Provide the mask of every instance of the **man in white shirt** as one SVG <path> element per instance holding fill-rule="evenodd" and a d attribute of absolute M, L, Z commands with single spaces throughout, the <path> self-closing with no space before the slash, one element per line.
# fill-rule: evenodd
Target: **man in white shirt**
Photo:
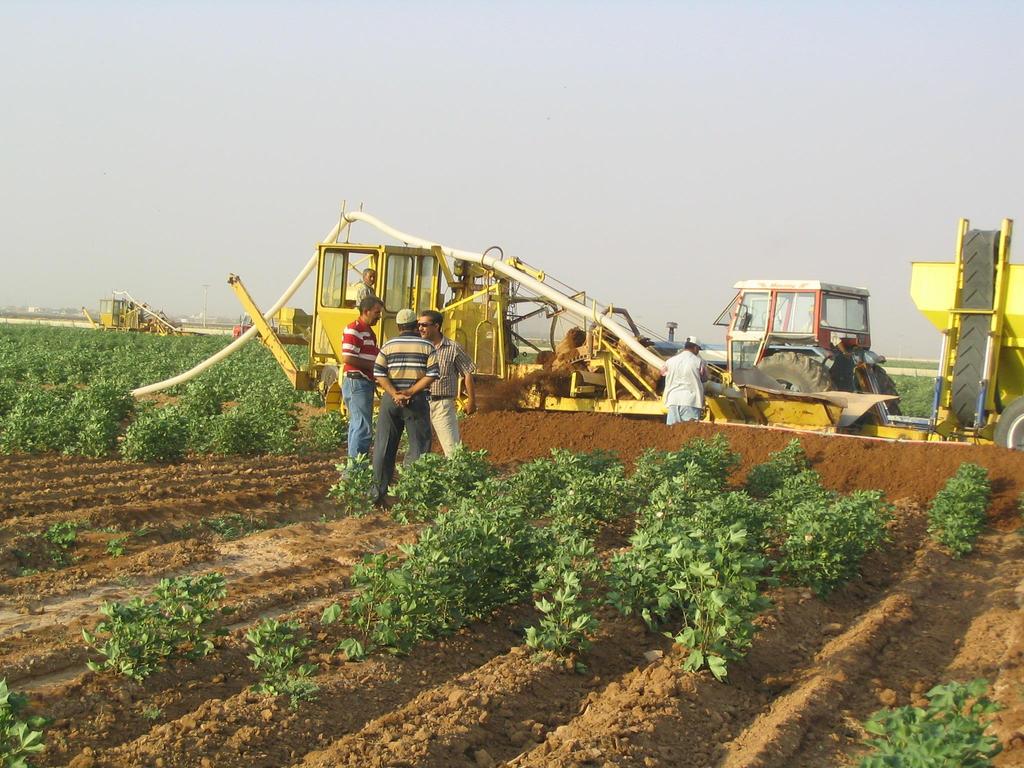
<path fill-rule="evenodd" d="M 682 351 L 667 361 L 661 371 L 665 378 L 663 401 L 668 413 L 666 423 L 670 425 L 686 421 L 700 420 L 704 407 L 704 390 L 703 383 L 706 378 L 706 368 L 699 355 L 700 345 L 695 337 L 688 337 Z"/>

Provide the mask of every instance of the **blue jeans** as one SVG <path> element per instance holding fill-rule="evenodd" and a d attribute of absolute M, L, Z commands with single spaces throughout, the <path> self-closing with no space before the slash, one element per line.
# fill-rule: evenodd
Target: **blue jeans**
<path fill-rule="evenodd" d="M 372 436 L 372 410 L 375 387 L 374 383 L 364 378 L 354 378 L 344 377 L 342 383 L 342 395 L 348 414 L 349 421 L 347 455 L 351 457 L 368 454 Z"/>
<path fill-rule="evenodd" d="M 683 422 L 700 420 L 702 413 L 700 408 L 688 406 L 681 406 L 669 405 L 668 411 L 666 424 L 671 425 Z"/>

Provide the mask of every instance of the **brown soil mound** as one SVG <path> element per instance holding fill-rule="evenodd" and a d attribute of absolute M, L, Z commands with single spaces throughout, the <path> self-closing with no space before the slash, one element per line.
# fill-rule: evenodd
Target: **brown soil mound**
<path fill-rule="evenodd" d="M 479 414 L 466 421 L 462 429 L 463 440 L 471 449 L 487 449 L 492 460 L 502 464 L 527 460 L 547 455 L 553 446 L 582 451 L 600 449 L 615 451 L 627 464 L 647 449 L 674 450 L 696 437 L 709 439 L 720 432 L 743 458 L 737 479 L 742 479 L 750 467 L 766 460 L 770 453 L 778 450 L 797 437 L 826 485 L 840 491 L 869 488 L 883 490 L 890 499 L 910 499 L 926 505 L 962 462 L 973 462 L 988 468 L 994 493 L 989 513 L 995 518 L 1018 519 L 1018 503 L 1024 488 L 1024 454 L 995 447 L 958 444 L 899 443 L 846 436 L 819 435 L 738 425 L 686 424 L 667 426 L 658 422 L 611 415 L 528 412 L 492 412 Z"/>

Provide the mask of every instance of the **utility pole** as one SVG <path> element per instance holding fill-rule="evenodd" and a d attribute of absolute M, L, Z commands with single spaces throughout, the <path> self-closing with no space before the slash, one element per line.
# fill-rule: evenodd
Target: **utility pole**
<path fill-rule="evenodd" d="M 208 292 L 209 284 L 203 284 L 204 292 L 203 319 L 203 327 L 206 328 L 207 326 L 207 309 L 208 305 L 207 301 L 208 297 Z"/>

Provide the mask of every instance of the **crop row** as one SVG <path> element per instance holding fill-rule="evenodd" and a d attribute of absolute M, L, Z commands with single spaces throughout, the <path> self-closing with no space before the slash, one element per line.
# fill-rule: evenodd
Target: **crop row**
<path fill-rule="evenodd" d="M 133 388 L 181 373 L 224 347 L 226 339 L 213 337 L 163 337 L 43 327 L 0 329 L 0 453 L 35 453 L 51 451 L 99 457 L 118 451 L 127 459 L 142 461 L 177 460 L 187 452 L 233 454 L 288 453 L 301 450 L 336 451 L 344 441 L 345 421 L 336 414 L 319 414 L 299 423 L 296 402 L 321 405 L 319 394 L 295 392 L 265 347 L 253 343 L 187 383 L 167 391 L 176 401 L 170 405 L 137 404 L 128 392 Z M 306 350 L 295 347 L 292 354 L 301 359 Z"/>
<path fill-rule="evenodd" d="M 404 654 L 421 640 L 448 634 L 472 620 L 486 620 L 498 608 L 532 599 L 538 611 L 523 640 L 530 649 L 582 669 L 589 641 L 597 628 L 599 606 L 607 604 L 685 647 L 685 667 L 726 678 L 729 665 L 742 658 L 755 634 L 755 617 L 769 605 L 765 590 L 777 582 L 810 586 L 823 596 L 855 576 L 863 555 L 884 543 L 889 510 L 878 492 L 860 491 L 843 496 L 825 489 L 796 441 L 750 472 L 743 487 L 728 482 L 740 459 L 720 436 L 712 441 L 695 440 L 675 452 L 648 452 L 637 460 L 630 475 L 612 454 L 553 451 L 551 458 L 525 463 L 515 473 L 500 478 L 481 452 L 460 451 L 450 460 L 430 455 L 406 468 L 397 485 L 396 517 L 425 523 L 415 543 L 400 548 L 400 555 L 370 555 L 352 572 L 352 599 L 326 608 L 319 624 L 336 625 L 337 652 L 352 660 L 380 650 Z M 86 634 L 96 668 L 140 678 L 160 668 L 168 658 L 201 658 L 214 646 L 224 585 L 215 573 L 204 577 L 163 582 L 150 598 L 104 605 L 102 622 Z M 293 707 L 316 695 L 315 668 L 306 655 L 320 629 L 284 619 L 256 623 L 246 634 L 249 658 L 260 677 L 256 691 L 289 697 Z M 987 478 L 967 464 L 932 504 L 932 532 L 957 554 L 968 550 L 943 539 L 951 530 L 976 536 L 977 525 L 957 525 L 959 518 L 978 519 L 988 501 Z M 332 493 L 346 512 L 357 514 L 368 508 L 358 502 L 368 483 L 363 464 L 346 465 Z M 40 743 L 39 722 L 19 716 L 24 703 L 16 698 L 7 740 L 26 755 Z M 890 727 L 902 739 L 908 734 L 898 711 L 871 721 L 880 751 L 887 748 Z M 944 703 L 982 694 L 977 686 L 937 690 L 934 718 L 941 723 L 951 717 Z M 633 525 L 627 546 L 598 554 L 595 543 L 603 533 Z M 969 723 L 957 723 L 965 739 L 981 733 Z"/>

